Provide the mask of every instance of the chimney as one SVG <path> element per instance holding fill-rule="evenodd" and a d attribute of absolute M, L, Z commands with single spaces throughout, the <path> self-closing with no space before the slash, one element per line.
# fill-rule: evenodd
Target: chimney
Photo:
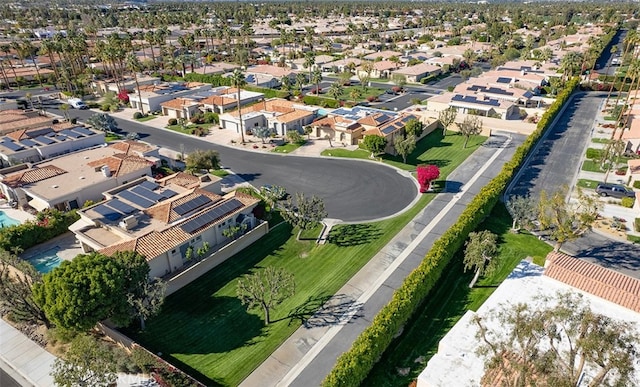
<path fill-rule="evenodd" d="M 106 177 L 111 177 L 111 172 L 109 167 L 105 165 L 101 167 L 102 174 Z"/>

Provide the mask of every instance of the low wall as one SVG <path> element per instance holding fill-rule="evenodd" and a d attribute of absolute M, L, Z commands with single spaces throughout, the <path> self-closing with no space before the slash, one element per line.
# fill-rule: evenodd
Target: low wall
<path fill-rule="evenodd" d="M 102 333 L 106 336 L 125 349 L 130 353 L 135 343 L 134 341 L 125 335 L 119 332 L 114 328 L 109 326 L 107 322 L 100 322 L 96 325 L 95 329 Z"/>
<path fill-rule="evenodd" d="M 241 237 L 218 250 L 216 252 L 173 277 L 167 283 L 166 296 L 174 293 L 180 289 L 206 273 L 210 270 L 224 262 L 228 259 L 268 233 L 268 223 L 264 222 Z"/>

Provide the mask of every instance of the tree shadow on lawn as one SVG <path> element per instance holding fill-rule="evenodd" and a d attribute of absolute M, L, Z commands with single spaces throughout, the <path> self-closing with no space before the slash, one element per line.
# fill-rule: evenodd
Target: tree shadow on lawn
<path fill-rule="evenodd" d="M 328 238 L 328 242 L 336 245 L 340 247 L 346 247 L 367 244 L 378 238 L 382 235 L 382 231 L 374 224 L 351 224 L 347 225 L 342 225 L 334 227 L 329 233 Z"/>

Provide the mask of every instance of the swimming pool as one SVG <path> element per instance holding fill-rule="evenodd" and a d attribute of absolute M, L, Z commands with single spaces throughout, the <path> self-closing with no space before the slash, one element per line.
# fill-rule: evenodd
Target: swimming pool
<path fill-rule="evenodd" d="M 20 224 L 21 222 L 18 220 L 14 219 L 7 215 L 4 211 L 0 211 L 0 227 L 7 227 Z"/>
<path fill-rule="evenodd" d="M 44 274 L 48 273 L 61 264 L 62 260 L 57 254 L 59 247 L 54 247 L 39 253 L 27 259 L 35 268 L 39 272 Z"/>

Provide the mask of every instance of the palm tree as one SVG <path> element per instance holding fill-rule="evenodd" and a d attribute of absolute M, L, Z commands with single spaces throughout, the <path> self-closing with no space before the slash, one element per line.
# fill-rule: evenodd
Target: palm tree
<path fill-rule="evenodd" d="M 580 53 L 571 51 L 566 54 L 563 58 L 561 62 L 561 68 L 563 71 L 563 82 L 565 82 L 569 77 L 573 77 L 575 70 L 581 66 L 583 59 L 583 55 Z"/>
<path fill-rule="evenodd" d="M 311 79 L 312 75 L 313 67 L 315 64 L 315 53 L 312 51 L 308 51 L 305 55 L 304 66 L 309 69 L 309 79 Z"/>
<path fill-rule="evenodd" d="M 137 57 L 133 52 L 128 52 L 126 58 L 125 62 L 126 66 L 133 75 L 135 83 L 138 96 L 138 101 L 139 107 L 143 116 L 145 114 L 143 105 L 142 103 L 140 87 L 138 80 L 137 73 L 142 70 L 142 65 Z"/>
<path fill-rule="evenodd" d="M 55 49 L 56 43 L 52 40 L 46 39 L 41 42 L 40 51 L 40 55 L 48 55 L 53 72 L 54 70 L 55 80 L 54 85 L 58 86 L 57 85 L 59 77 L 60 77 L 58 69 L 57 63 L 54 58 L 54 54 L 56 51 L 56 47 Z"/>
<path fill-rule="evenodd" d="M 2 44 L 4 45 L 0 45 L 0 51 L 2 51 L 5 55 L 5 60 L 7 60 L 9 66 L 13 72 L 14 76 L 14 80 L 17 85 L 17 75 L 15 70 L 15 66 L 13 64 L 7 57 L 10 52 L 11 48 L 8 44 Z M 19 84 L 18 87 L 19 89 Z"/>
<path fill-rule="evenodd" d="M 306 78 L 304 74 L 302 73 L 297 73 L 295 77 L 295 81 L 296 87 L 301 93 L 306 80 Z"/>
<path fill-rule="evenodd" d="M 323 79 L 321 69 L 317 68 L 312 72 L 310 81 L 315 84 L 316 92 L 316 96 L 319 95 L 319 83 L 321 83 Z"/>
<path fill-rule="evenodd" d="M 241 99 L 240 101 L 241 86 L 245 85 L 246 83 L 245 75 L 243 73 L 240 69 L 235 69 L 232 74 L 230 78 L 233 85 L 236 89 L 237 93 L 237 105 L 239 122 L 241 137 L 241 143 L 244 144 L 245 142 L 243 125 L 243 121 L 241 109 Z"/>
<path fill-rule="evenodd" d="M 334 82 L 330 87 L 327 93 L 334 99 L 338 99 L 342 93 L 343 93 L 344 89 L 341 83 L 337 82 Z"/>

